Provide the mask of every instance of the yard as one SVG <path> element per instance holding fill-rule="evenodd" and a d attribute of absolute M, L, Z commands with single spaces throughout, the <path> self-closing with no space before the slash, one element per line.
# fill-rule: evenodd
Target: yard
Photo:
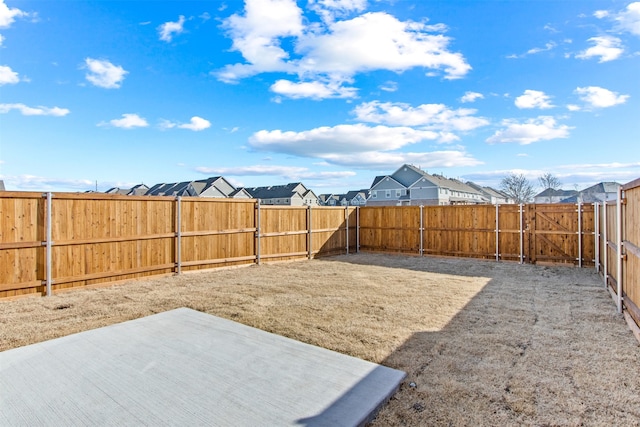
<path fill-rule="evenodd" d="M 32 298 L 0 302 L 0 351 L 181 307 L 188 307 L 275 333 L 405 371 L 408 375 L 398 392 L 375 419 L 373 426 L 418 425 L 640 425 L 640 348 L 594 270 L 463 259 L 360 254 L 296 262 L 285 262 L 134 281 L 114 286 L 59 293 L 49 298 Z"/>

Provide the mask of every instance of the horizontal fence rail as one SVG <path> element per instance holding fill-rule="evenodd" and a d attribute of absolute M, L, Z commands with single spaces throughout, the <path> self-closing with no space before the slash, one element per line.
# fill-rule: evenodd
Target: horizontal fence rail
<path fill-rule="evenodd" d="M 36 294 L 49 294 L 63 289 L 94 286 L 117 281 L 189 271 L 270 261 L 312 258 L 357 250 L 356 227 L 349 228 L 349 219 L 355 224 L 356 208 L 294 207 L 261 206 L 257 200 L 211 199 L 184 197 L 138 197 L 93 194 L 1 192 L 0 200 L 0 298 Z"/>
<path fill-rule="evenodd" d="M 619 271 L 625 271 L 619 294 L 622 303 L 636 311 L 640 294 L 638 287 L 639 246 L 640 187 L 625 188 L 625 239 L 617 239 L 618 205 L 609 203 L 605 205 L 580 204 L 366 207 L 319 207 L 265 206 L 254 200 L 122 196 L 95 194 L 0 192 L 0 298 L 36 294 L 48 294 L 65 289 L 100 285 L 123 280 L 212 268 L 349 253 L 361 250 L 412 254 L 466 257 L 534 263 L 560 263 L 578 266 L 594 266 L 603 273 L 605 282 L 617 296 Z M 622 253 L 625 269 L 616 270 Z"/>
<path fill-rule="evenodd" d="M 570 264 L 578 266 L 595 264 L 595 213 L 593 204 L 562 205 L 554 204 L 527 205 L 424 206 L 384 207 L 362 207 L 359 212 L 359 242 L 362 250 L 416 254 L 467 257 L 535 263 L 545 262 Z"/>
<path fill-rule="evenodd" d="M 598 258 L 597 267 L 603 278 L 604 285 L 610 292 L 617 306 L 618 312 L 624 313 L 630 325 L 640 340 L 640 178 L 622 186 L 619 190 L 617 200 L 597 204 L 595 209 L 597 213 L 597 222 L 600 233 L 598 237 Z"/>

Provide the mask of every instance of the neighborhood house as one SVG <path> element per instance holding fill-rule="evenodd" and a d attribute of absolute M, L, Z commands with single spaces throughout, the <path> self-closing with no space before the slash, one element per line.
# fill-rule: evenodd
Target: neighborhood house
<path fill-rule="evenodd" d="M 477 204 L 488 203 L 480 191 L 458 180 L 438 175 L 431 175 L 412 165 L 406 164 L 390 175 L 376 177 L 371 185 L 370 195 L 367 205 L 374 206 L 403 206 L 436 205 Z"/>

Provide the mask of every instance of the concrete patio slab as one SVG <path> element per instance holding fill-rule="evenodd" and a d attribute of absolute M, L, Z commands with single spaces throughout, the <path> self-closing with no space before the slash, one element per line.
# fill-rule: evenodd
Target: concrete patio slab
<path fill-rule="evenodd" d="M 405 373 L 186 308 L 182 308 L 0 353 L 0 425 L 155 425 L 283 426 L 288 425 L 317 426 L 353 426 L 365 424 L 397 389 Z"/>

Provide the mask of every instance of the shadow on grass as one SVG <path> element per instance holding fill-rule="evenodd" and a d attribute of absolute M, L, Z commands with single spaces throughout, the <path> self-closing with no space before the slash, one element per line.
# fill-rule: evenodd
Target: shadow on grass
<path fill-rule="evenodd" d="M 611 303 L 596 274 L 590 269 L 525 265 L 515 263 L 439 258 L 364 254 L 356 256 L 341 256 L 323 260 L 376 266 L 376 258 L 384 262 L 384 267 L 468 277 L 486 277 L 490 281 L 439 331 L 416 331 L 383 361 L 382 365 L 406 372 L 407 376 L 389 402 L 379 413 L 373 425 L 637 425 L 640 416 L 640 372 L 637 368 L 640 358 L 638 345 Z M 344 403 L 339 400 L 305 425 L 326 425 L 322 421 Z"/>

